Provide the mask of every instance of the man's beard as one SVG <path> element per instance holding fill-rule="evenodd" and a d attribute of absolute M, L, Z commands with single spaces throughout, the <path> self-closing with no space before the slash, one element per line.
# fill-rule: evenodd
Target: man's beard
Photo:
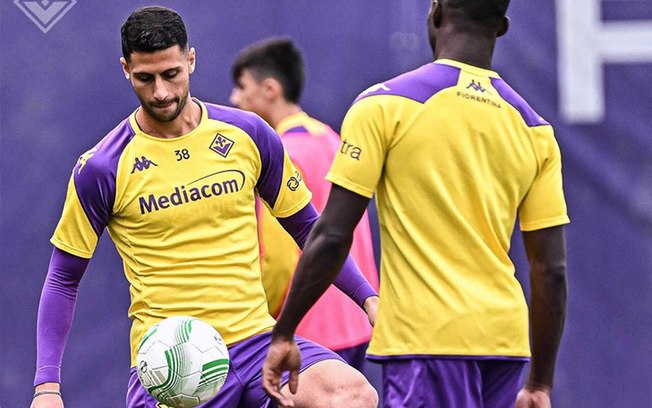
<path fill-rule="evenodd" d="M 182 97 L 175 97 L 172 101 L 172 103 L 176 103 L 176 109 L 172 113 L 163 115 L 155 111 L 156 104 L 152 104 L 145 101 L 139 96 L 138 97 L 144 110 L 155 120 L 161 122 L 169 122 L 174 120 L 178 117 L 185 106 L 187 102 L 188 95 L 187 93 Z"/>

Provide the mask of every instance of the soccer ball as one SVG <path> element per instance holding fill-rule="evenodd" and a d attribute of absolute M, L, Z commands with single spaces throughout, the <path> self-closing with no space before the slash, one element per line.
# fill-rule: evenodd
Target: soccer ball
<path fill-rule="evenodd" d="M 170 407 L 185 408 L 194 407 L 212 398 L 224 384 L 229 370 L 229 359 L 228 350 L 220 334 L 211 326 L 202 320 L 187 316 L 174 316 L 163 320 L 150 328 L 144 336 L 137 350 L 137 373 L 142 385 L 156 400 Z"/>

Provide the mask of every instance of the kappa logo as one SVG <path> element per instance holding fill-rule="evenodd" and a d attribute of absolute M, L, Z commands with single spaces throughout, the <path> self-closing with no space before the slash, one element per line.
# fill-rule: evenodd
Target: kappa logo
<path fill-rule="evenodd" d="M 210 149 L 214 151 L 224 158 L 226 158 L 235 143 L 234 141 L 219 133 L 217 133 L 214 139 L 211 144 Z"/>
<path fill-rule="evenodd" d="M 360 96 L 365 96 L 369 94 L 381 91 L 387 92 L 391 90 L 388 86 L 383 83 L 379 83 L 371 86 L 361 93 Z"/>
<path fill-rule="evenodd" d="M 86 165 L 87 161 L 91 159 L 94 155 L 97 150 L 97 148 L 92 148 L 92 149 L 86 152 L 80 156 L 78 160 L 79 166 L 76 174 L 80 174 L 82 170 Z"/>
<path fill-rule="evenodd" d="M 47 33 L 77 2 L 76 0 L 58 1 L 38 0 L 40 1 L 14 0 L 14 4 L 21 9 L 26 16 L 40 28 L 43 33 Z"/>
<path fill-rule="evenodd" d="M 477 83 L 475 80 L 471 80 L 471 81 L 467 87 L 465 88 L 467 89 L 471 88 L 472 89 L 479 92 L 484 93 L 490 93 L 488 90 L 483 87 L 479 81 Z"/>
<path fill-rule="evenodd" d="M 158 166 L 157 164 L 152 161 L 148 159 L 143 155 L 141 158 L 136 157 L 135 160 L 131 174 L 132 174 L 137 170 L 140 172 L 148 169 L 152 166 Z"/>

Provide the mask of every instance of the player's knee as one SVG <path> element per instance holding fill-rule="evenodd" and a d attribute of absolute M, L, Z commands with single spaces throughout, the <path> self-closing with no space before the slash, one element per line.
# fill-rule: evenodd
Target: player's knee
<path fill-rule="evenodd" d="M 376 391 L 366 379 L 362 383 L 358 388 L 357 396 L 356 401 L 356 405 L 350 405 L 353 406 L 357 406 L 367 408 L 374 408 L 378 407 L 379 400 L 378 395 Z M 340 405 L 345 407 L 346 405 Z"/>

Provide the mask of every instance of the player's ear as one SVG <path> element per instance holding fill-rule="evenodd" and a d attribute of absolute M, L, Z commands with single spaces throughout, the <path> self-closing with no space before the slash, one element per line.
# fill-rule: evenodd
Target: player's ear
<path fill-rule="evenodd" d="M 508 16 L 504 16 L 500 23 L 499 28 L 497 33 L 497 37 L 499 37 L 507 33 L 508 30 L 510 25 L 510 20 Z"/>
<path fill-rule="evenodd" d="M 262 82 L 263 90 L 265 97 L 269 100 L 274 100 L 279 98 L 283 94 L 281 85 L 279 81 L 271 77 L 267 77 Z"/>
<path fill-rule="evenodd" d="M 124 57 L 120 57 L 120 63 L 124 74 L 126 79 L 129 80 L 130 80 L 130 75 L 129 70 L 128 63 Z"/>
<path fill-rule="evenodd" d="M 431 19 L 430 24 L 437 28 L 441 25 L 442 13 L 442 6 L 439 2 L 435 0 L 432 4 L 429 18 Z"/>
<path fill-rule="evenodd" d="M 196 63 L 196 52 L 194 47 L 191 47 L 188 52 L 188 54 L 189 74 L 191 74 L 194 72 Z"/>

